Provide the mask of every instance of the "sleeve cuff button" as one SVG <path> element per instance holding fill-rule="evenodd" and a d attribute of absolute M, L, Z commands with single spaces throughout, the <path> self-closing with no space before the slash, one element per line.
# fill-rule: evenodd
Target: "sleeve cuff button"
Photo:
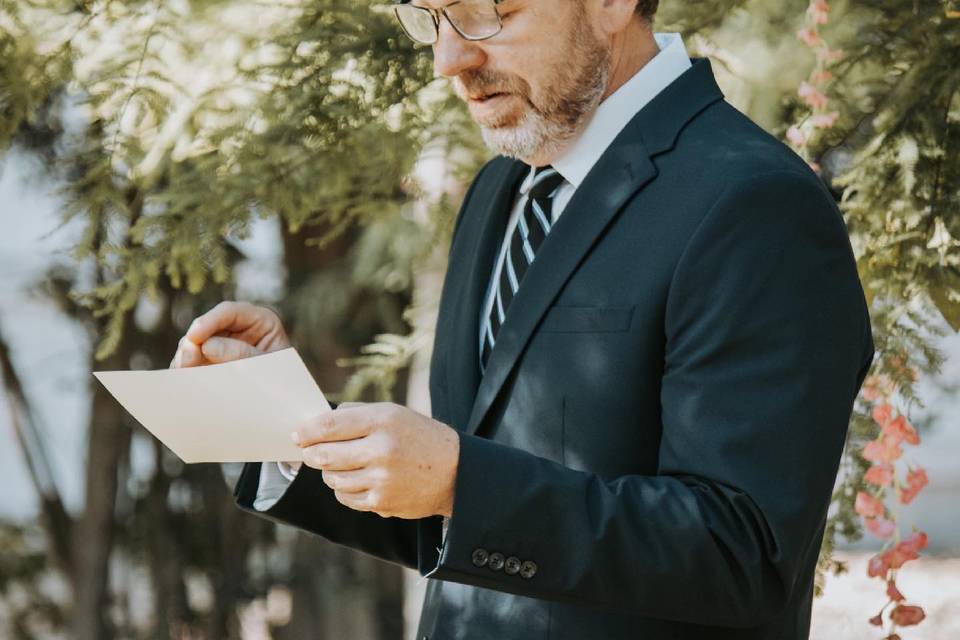
<path fill-rule="evenodd" d="M 477 567 L 482 567 L 488 562 L 489 554 L 484 548 L 478 548 L 473 551 L 472 556 L 472 560 L 473 564 Z"/>
<path fill-rule="evenodd" d="M 532 578 L 535 574 L 537 570 L 537 566 L 535 562 L 528 560 L 522 563 L 519 568 L 519 573 L 522 578 L 528 579 Z"/>

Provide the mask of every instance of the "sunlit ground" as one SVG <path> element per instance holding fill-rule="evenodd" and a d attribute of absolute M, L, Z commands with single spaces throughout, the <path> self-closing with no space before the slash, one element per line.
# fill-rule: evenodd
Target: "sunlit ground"
<path fill-rule="evenodd" d="M 810 640 L 879 640 L 886 635 L 866 622 L 886 602 L 882 581 L 866 577 L 866 567 L 870 554 L 862 553 L 839 552 L 837 558 L 849 562 L 850 573 L 828 579 L 824 595 L 814 603 Z M 899 629 L 902 640 L 960 640 L 960 558 L 924 557 L 906 564 L 898 578 L 898 585 L 911 604 L 921 605 L 928 616 L 919 626 Z M 264 619 L 272 616 L 276 620 L 282 617 L 287 604 L 278 592 L 271 602 L 259 602 L 254 604 L 243 618 L 246 640 L 265 640 L 269 637 Z M 407 637 L 413 638 L 414 625 L 408 632 Z M 415 615 L 411 622 L 415 625 Z"/>
<path fill-rule="evenodd" d="M 868 618 L 876 614 L 885 602 L 884 585 L 879 579 L 866 577 L 868 554 L 837 553 L 838 559 L 849 560 L 849 574 L 829 579 L 823 597 L 814 602 L 810 640 L 879 640 L 884 635 L 867 623 Z M 925 609 L 927 617 L 919 626 L 902 628 L 898 632 L 904 640 L 954 640 L 960 638 L 960 558 L 921 558 L 904 565 L 897 579 L 898 586 L 911 604 L 918 604 Z"/>

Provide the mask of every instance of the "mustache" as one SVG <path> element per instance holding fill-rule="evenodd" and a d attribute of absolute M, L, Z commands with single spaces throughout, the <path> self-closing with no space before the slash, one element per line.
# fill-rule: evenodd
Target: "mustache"
<path fill-rule="evenodd" d="M 491 70 L 478 69 L 465 71 L 454 78 L 454 87 L 457 94 L 460 98 L 465 100 L 471 96 L 488 95 L 501 92 L 508 93 L 516 93 L 524 96 L 528 95 L 528 85 L 518 77 Z"/>

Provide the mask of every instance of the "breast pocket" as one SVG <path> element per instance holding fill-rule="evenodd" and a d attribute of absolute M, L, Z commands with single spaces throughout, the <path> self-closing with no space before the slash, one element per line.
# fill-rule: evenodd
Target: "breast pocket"
<path fill-rule="evenodd" d="M 538 330 L 545 332 L 613 332 L 627 331 L 630 327 L 635 306 L 623 307 L 592 307 L 554 306 L 548 310 Z"/>

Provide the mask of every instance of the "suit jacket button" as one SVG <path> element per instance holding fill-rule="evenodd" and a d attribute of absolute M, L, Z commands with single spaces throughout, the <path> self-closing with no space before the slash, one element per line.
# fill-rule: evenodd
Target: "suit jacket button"
<path fill-rule="evenodd" d="M 489 557 L 489 553 L 484 548 L 478 548 L 473 551 L 472 556 L 472 560 L 473 564 L 477 567 L 483 567 L 487 562 Z"/>
<path fill-rule="evenodd" d="M 523 562 L 519 568 L 519 572 L 521 576 L 526 579 L 532 578 L 535 574 L 537 570 L 537 566 L 535 562 L 528 560 Z"/>
<path fill-rule="evenodd" d="M 499 571 L 503 568 L 505 559 L 503 555 L 498 552 L 494 552 L 489 555 L 489 561 L 488 566 L 491 570 L 495 571 Z"/>
<path fill-rule="evenodd" d="M 509 575 L 513 575 L 517 574 L 521 566 L 520 560 L 517 557 L 511 556 L 506 558 L 504 566 L 504 572 Z"/>

